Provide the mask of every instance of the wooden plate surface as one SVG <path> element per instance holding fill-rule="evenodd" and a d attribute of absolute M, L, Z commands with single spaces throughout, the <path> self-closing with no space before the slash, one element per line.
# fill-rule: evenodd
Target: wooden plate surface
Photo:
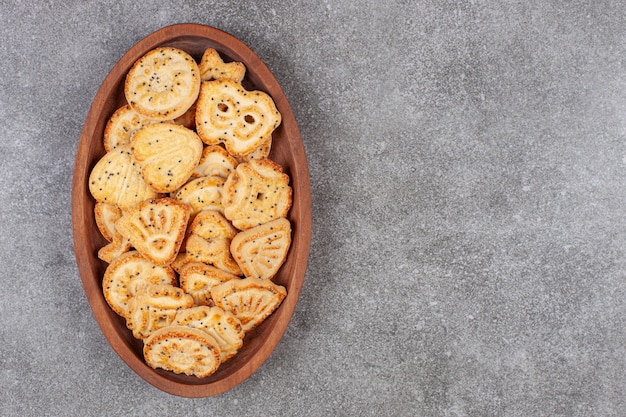
<path fill-rule="evenodd" d="M 94 315 L 104 335 L 117 354 L 145 381 L 170 394 L 187 397 L 205 397 L 220 394 L 238 385 L 258 369 L 276 347 L 287 327 L 296 305 L 304 279 L 309 255 L 311 232 L 311 202 L 308 166 L 300 133 L 291 108 L 279 84 L 269 69 L 251 49 L 235 37 L 216 28 L 195 24 L 177 24 L 160 29 L 140 41 L 124 54 L 106 77 L 96 95 L 87 116 L 77 149 L 72 186 L 72 219 L 75 255 L 83 286 Z M 274 133 L 270 158 L 280 164 L 291 178 L 293 190 L 293 205 L 288 216 L 293 228 L 293 239 L 287 259 L 274 279 L 276 283 L 285 286 L 289 293 L 279 308 L 264 322 L 246 336 L 242 350 L 233 358 L 220 366 L 217 372 L 206 378 L 198 378 L 150 368 L 145 364 L 142 353 L 142 342 L 133 338 L 122 319 L 109 308 L 102 293 L 102 278 L 107 264 L 97 258 L 97 252 L 106 242 L 97 229 L 93 213 L 95 203 L 88 190 L 89 173 L 97 161 L 104 155 L 103 134 L 107 120 L 124 102 L 123 87 L 126 74 L 134 62 L 150 50 L 160 46 L 171 46 L 185 50 L 199 61 L 204 51 L 210 47 L 216 49 L 226 61 L 239 61 L 245 63 L 247 70 L 243 85 L 249 90 L 261 90 L 271 95 L 282 115 L 282 123 Z"/>

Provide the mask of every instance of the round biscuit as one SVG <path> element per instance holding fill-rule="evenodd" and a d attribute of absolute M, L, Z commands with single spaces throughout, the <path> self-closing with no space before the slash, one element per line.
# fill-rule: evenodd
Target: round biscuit
<path fill-rule="evenodd" d="M 148 118 L 163 120 L 170 120 L 182 116 L 194 103 L 198 97 L 200 85 L 200 74 L 197 63 L 186 51 L 171 47 L 159 47 L 148 52 L 141 58 L 135 62 L 129 71 L 125 80 L 124 93 L 127 101 L 134 110 Z"/>

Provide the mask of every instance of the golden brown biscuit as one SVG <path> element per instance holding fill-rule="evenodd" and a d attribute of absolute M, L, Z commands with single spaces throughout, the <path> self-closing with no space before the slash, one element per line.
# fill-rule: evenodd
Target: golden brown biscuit
<path fill-rule="evenodd" d="M 222 191 L 225 179 L 218 176 L 210 176 L 196 178 L 186 183 L 172 194 L 172 198 L 189 205 L 192 211 L 192 217 L 202 210 L 215 210 L 223 212 L 222 201 Z"/>
<path fill-rule="evenodd" d="M 154 332 L 144 340 L 143 354 L 147 364 L 153 368 L 159 368 L 179 374 L 193 375 L 200 378 L 206 377 L 214 373 L 220 365 L 220 351 L 217 342 L 207 332 L 187 326 L 169 326 Z"/>
<path fill-rule="evenodd" d="M 245 75 L 246 68 L 244 64 L 240 62 L 234 62 L 224 63 L 218 52 L 212 48 L 205 49 L 205 51 L 198 66 L 200 71 L 202 81 L 215 80 L 230 80 L 237 83 L 241 83 Z"/>
<path fill-rule="evenodd" d="M 238 163 L 238 161 L 233 157 L 222 147 L 218 145 L 209 145 L 204 147 L 200 161 L 192 174 L 193 178 L 203 177 L 218 176 L 226 179 L 230 173 L 234 170 Z"/>
<path fill-rule="evenodd" d="M 232 257 L 230 250 L 231 239 L 225 238 L 221 238 L 205 239 L 194 234 L 187 236 L 186 245 L 186 255 L 190 261 L 197 262 L 202 262 L 216 267 L 233 275 L 241 275 L 241 271 L 238 264 Z"/>
<path fill-rule="evenodd" d="M 281 117 L 271 97 L 266 93 L 259 91 L 246 91 L 241 85 L 231 81 L 203 81 L 198 99 L 196 115 L 196 129 L 203 142 L 208 145 L 223 143 L 230 154 L 236 157 L 242 157 L 252 152 L 261 146 L 279 125 L 281 121 Z"/>
<path fill-rule="evenodd" d="M 159 120 L 149 119 L 136 112 L 130 105 L 126 104 L 115 111 L 107 123 L 104 133 L 104 147 L 107 152 L 117 147 L 118 145 L 130 143 L 131 138 L 135 131 L 148 124 L 161 122 Z M 195 124 L 195 115 L 194 122 Z"/>
<path fill-rule="evenodd" d="M 273 278 L 286 259 L 289 248 L 291 244 L 291 226 L 289 221 L 283 217 L 241 232 L 234 237 L 231 242 L 231 252 L 233 257 L 240 267 L 243 274 L 247 277 L 254 277 L 264 279 L 269 279 Z"/>
<path fill-rule="evenodd" d="M 182 115 L 174 119 L 172 122 L 176 124 L 181 125 L 191 130 L 195 130 L 195 123 L 196 103 L 194 102 L 190 108 Z"/>
<path fill-rule="evenodd" d="M 179 279 L 180 283 L 180 288 L 193 297 L 196 305 L 203 305 L 210 306 L 214 305 L 212 300 L 210 291 L 213 286 L 218 285 L 232 279 L 238 278 L 238 276 L 222 270 L 211 265 L 200 262 L 189 262 L 181 267 Z"/>
<path fill-rule="evenodd" d="M 129 238 L 122 235 L 116 230 L 115 230 L 112 241 L 98 250 L 98 258 L 110 264 L 116 259 L 127 252 L 133 247 Z"/>
<path fill-rule="evenodd" d="M 198 213 L 188 227 L 188 234 L 194 234 L 205 239 L 225 238 L 232 239 L 238 232 L 224 216 L 218 210 L 203 210 Z"/>
<path fill-rule="evenodd" d="M 159 197 L 159 193 L 150 188 L 143 179 L 140 166 L 133 157 L 130 144 L 118 146 L 105 154 L 96 164 L 89 175 L 89 191 L 97 202 L 117 205 L 122 210 L 132 207 L 144 200 Z"/>
<path fill-rule="evenodd" d="M 185 235 L 190 213 L 189 206 L 170 198 L 164 198 L 144 201 L 132 209 L 127 211 L 116 223 L 116 228 L 122 236 L 127 237 L 136 250 L 156 265 L 163 266 L 171 264 L 177 256 Z"/>
<path fill-rule="evenodd" d="M 213 337 L 218 344 L 221 354 L 220 361 L 223 363 L 235 355 L 242 346 L 245 333 L 242 328 L 240 321 L 231 314 L 217 307 L 199 306 L 182 310 L 178 312 L 172 325 L 178 325 L 191 327 L 204 331 Z"/>
<path fill-rule="evenodd" d="M 236 235 L 237 231 L 223 215 L 219 211 L 213 210 L 202 210 L 195 217 L 188 227 L 188 234 L 185 243 L 185 250 L 188 260 L 180 259 L 179 262 L 183 264 L 189 261 L 207 263 L 205 264 L 213 265 L 222 270 L 239 276 L 240 271 L 238 266 L 230 254 L 230 243 L 232 238 Z"/>
<path fill-rule="evenodd" d="M 133 65 L 129 71 L 125 80 L 124 93 L 127 101 L 134 110 L 148 118 L 162 120 L 171 120 L 181 116 L 191 107 L 198 97 L 200 82 L 200 76 L 197 64 L 189 54 L 179 49 L 170 47 L 160 47 L 148 52 Z"/>
<path fill-rule="evenodd" d="M 180 274 L 184 267 L 189 264 L 194 262 L 198 262 L 186 252 L 186 247 L 185 250 L 180 252 L 170 266 L 179 274 Z M 186 245 L 186 239 L 185 241 L 185 247 Z"/>
<path fill-rule="evenodd" d="M 242 327 L 246 332 L 252 329 L 258 325 L 277 309 L 287 294 L 286 289 L 282 286 L 276 284 L 269 280 L 264 280 L 252 277 L 243 279 L 231 280 L 212 288 L 211 292 L 212 298 L 217 306 L 231 313 L 241 321 Z"/>
<path fill-rule="evenodd" d="M 177 285 L 177 279 L 173 269 L 169 267 L 161 267 L 155 265 L 135 251 L 130 251 L 116 259 L 109 265 L 105 271 L 102 286 L 105 299 L 111 308 L 119 315 L 123 317 L 127 317 L 128 300 L 136 294 L 144 289 L 148 285 L 164 284 Z"/>
<path fill-rule="evenodd" d="M 272 138 L 271 136 L 265 140 L 259 147 L 247 154 L 238 158 L 237 160 L 239 163 L 243 162 L 247 162 L 253 159 L 261 159 L 268 158 L 270 154 L 271 150 L 272 142 Z"/>
<path fill-rule="evenodd" d="M 132 297 L 127 301 L 126 318 L 126 325 L 132 332 L 134 337 L 138 339 L 142 339 L 148 336 L 153 332 L 161 328 L 171 325 L 175 317 L 178 310 L 194 307 L 193 298 L 181 289 L 172 285 L 167 284 L 145 285 Z"/>
<path fill-rule="evenodd" d="M 122 211 L 116 205 L 96 202 L 94 209 L 94 214 L 97 227 L 103 236 L 107 241 L 111 242 L 115 233 L 114 224 L 122 216 Z"/>
<path fill-rule="evenodd" d="M 225 217 L 231 221 L 234 226 L 241 230 L 248 229 L 278 218 L 285 218 L 292 204 L 292 189 L 289 184 L 290 179 L 288 175 L 283 172 L 281 166 L 269 159 L 254 159 L 250 161 L 239 164 L 233 173 L 229 176 L 224 185 L 222 193 L 222 202 Z"/>
<path fill-rule="evenodd" d="M 200 159 L 203 149 L 202 142 L 195 132 L 180 125 L 168 123 L 147 125 L 135 132 L 131 141 L 133 157 L 141 166 L 141 175 L 148 186 L 157 192 L 164 193 L 172 192 L 184 184 L 191 176 Z"/>

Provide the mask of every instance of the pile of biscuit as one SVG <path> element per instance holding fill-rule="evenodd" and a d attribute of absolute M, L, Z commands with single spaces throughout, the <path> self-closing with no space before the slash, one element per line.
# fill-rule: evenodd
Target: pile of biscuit
<path fill-rule="evenodd" d="M 123 318 L 134 337 L 143 340 L 143 357 L 151 367 L 199 377 L 209 376 L 241 349 L 246 334 L 274 312 L 286 296 L 286 289 L 272 281 L 285 259 L 291 243 L 291 225 L 286 216 L 292 204 L 291 180 L 279 164 L 269 159 L 273 133 L 282 120 L 272 98 L 263 91 L 248 91 L 241 85 L 246 69 L 242 62 L 224 62 L 216 49 L 206 49 L 199 64 L 186 51 L 171 47 L 161 47 L 150 51 L 137 61 L 128 72 L 124 87 L 126 102 L 108 120 L 103 137 L 106 154 L 94 165 L 89 178 L 89 189 L 96 202 L 94 213 L 98 228 L 108 243 L 98 251 L 98 257 L 108 263 L 102 282 L 104 296 L 111 309 Z"/>

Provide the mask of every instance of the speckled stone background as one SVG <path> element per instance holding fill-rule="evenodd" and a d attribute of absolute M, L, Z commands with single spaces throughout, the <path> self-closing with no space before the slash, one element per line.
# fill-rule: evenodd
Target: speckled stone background
<path fill-rule="evenodd" d="M 343 1 L 239 2 L 217 1 L 152 2 L 106 1 L 3 1 L 0 7 L 0 153 L 0 278 L 0 416 L 10 416 L 625 416 L 626 408 L 626 3 L 612 0 L 566 1 Z M 222 396 L 186 400 L 164 393 L 143 382 L 111 349 L 98 328 L 83 291 L 74 258 L 71 228 L 71 180 L 76 147 L 89 106 L 104 77 L 125 51 L 142 38 L 165 25 L 190 21 L 215 26 L 240 38 L 265 61 L 283 87 L 300 126 L 310 168 L 313 206 L 313 238 L 307 275 L 296 313 L 275 352 L 251 378 Z"/>

